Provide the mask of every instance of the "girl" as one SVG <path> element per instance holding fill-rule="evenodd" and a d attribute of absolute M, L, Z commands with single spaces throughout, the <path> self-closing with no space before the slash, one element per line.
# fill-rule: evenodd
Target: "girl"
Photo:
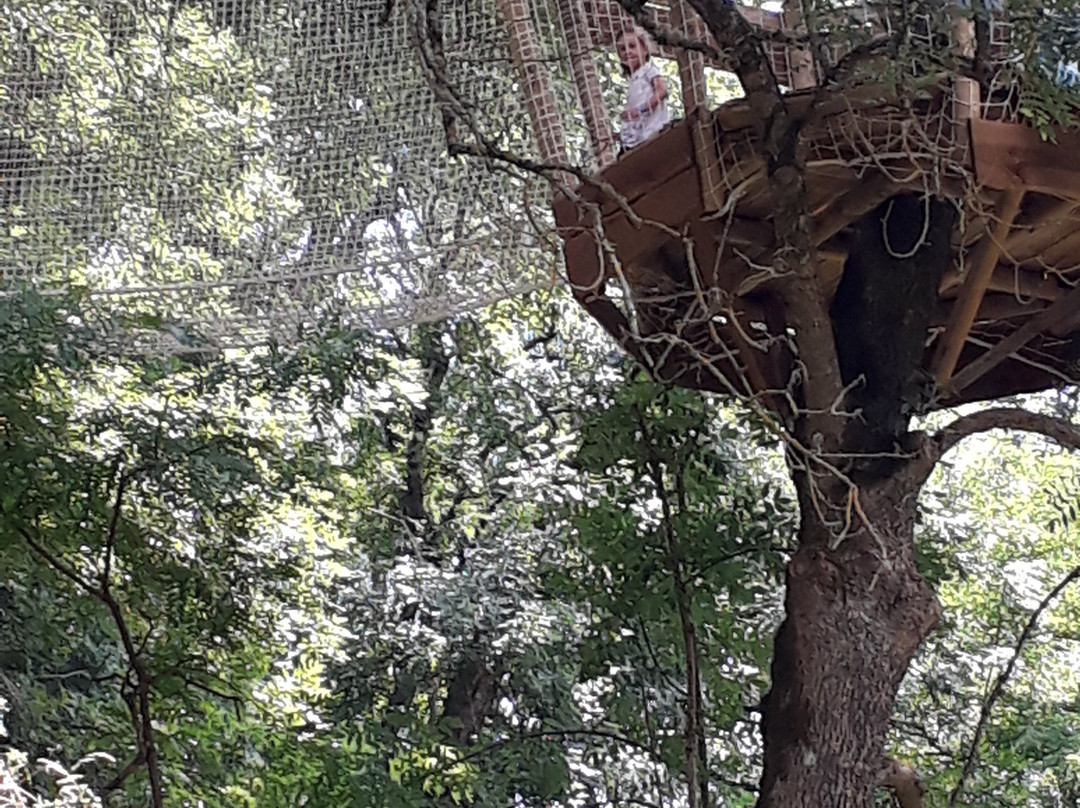
<path fill-rule="evenodd" d="M 616 40 L 616 50 L 624 73 L 628 78 L 628 86 L 626 107 L 622 114 L 621 140 L 625 149 L 630 149 L 652 137 L 668 124 L 669 116 L 665 101 L 667 94 L 667 86 L 658 69 L 651 60 L 651 40 L 646 32 L 638 26 L 622 32 Z"/>

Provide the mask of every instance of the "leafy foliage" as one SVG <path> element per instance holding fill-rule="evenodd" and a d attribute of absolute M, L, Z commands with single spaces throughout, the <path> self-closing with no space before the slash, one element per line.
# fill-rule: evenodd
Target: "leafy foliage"
<path fill-rule="evenodd" d="M 782 571 L 793 549 L 795 509 L 773 433 L 752 413 L 646 381 L 603 343 L 563 294 L 537 295 L 423 326 L 369 333 L 340 312 L 392 291 L 400 304 L 446 267 L 485 266 L 475 251 L 417 261 L 410 289 L 332 283 L 251 288 L 243 299 L 214 285 L 231 269 L 337 267 L 351 248 L 379 262 L 402 243 L 431 249 L 487 223 L 490 213 L 445 195 L 447 176 L 416 179 L 424 150 L 442 150 L 442 132 L 425 117 L 389 161 L 365 151 L 356 129 L 343 125 L 294 139 L 289 128 L 313 105 L 339 121 L 393 110 L 384 80 L 367 76 L 361 42 L 375 6 L 333 28 L 340 58 L 328 85 L 300 59 L 316 29 L 301 27 L 287 59 L 257 35 L 273 3 L 149 3 L 136 15 L 124 3 L 7 2 L 10 25 L 0 32 L 0 74 L 35 74 L 39 96 L 0 93 L 25 126 L 0 130 L 1 193 L 9 219 L 0 235 L 0 256 L 13 267 L 42 261 L 49 279 L 78 266 L 95 292 L 130 283 L 205 284 L 218 291 L 178 316 L 260 318 L 275 294 L 319 300 L 322 319 L 304 326 L 302 343 L 223 351 L 134 302 L 123 326 L 172 334 L 184 358 L 107 358 L 100 300 L 3 289 L 0 304 L 0 681 L 6 768 L 0 768 L 0 803 L 218 806 L 683 805 L 692 789 L 687 749 L 696 748 L 717 804 L 750 805 L 763 751 L 757 721 L 781 607 Z M 1040 601 L 1077 563 L 1076 460 L 990 438 L 957 458 L 925 496 L 918 553 L 946 608 L 942 632 L 918 661 L 894 720 L 893 748 L 929 778 L 929 803 L 944 805 L 968 768 L 957 805 L 1068 805 L 1080 800 L 1076 587 L 1047 606 L 1027 643 L 1017 646 Z M 1057 35 L 1044 60 L 1020 63 L 1028 115 L 1043 123 L 1071 115 L 1072 99 L 1051 81 L 1045 65 L 1075 56 L 1073 35 L 1046 9 Z M 45 195 L 8 180 L 4 160 L 58 178 L 70 162 L 105 151 L 118 157 L 82 186 L 50 181 Z M 272 103 L 259 79 L 287 67 L 299 90 L 285 108 Z M 81 760 L 78 780 L 31 774 L 36 759 Z M 356 156 L 347 191 L 328 167 L 341 152 Z M 983 711 L 994 681 L 1014 655 L 1017 664 L 991 711 Z M 521 220 L 525 209 L 505 195 L 491 202 Z M 153 196 L 169 177 L 172 219 Z M 339 89 L 367 77 L 362 103 Z M 485 169 L 457 165 L 446 172 L 476 179 Z M 313 27 L 321 4 L 301 3 L 305 21 Z M 161 177 L 123 169 L 154 162 Z M 91 206 L 108 227 L 86 228 Z M 508 114 L 504 133 L 524 136 Z M 252 158 L 237 172 L 237 149 Z"/>

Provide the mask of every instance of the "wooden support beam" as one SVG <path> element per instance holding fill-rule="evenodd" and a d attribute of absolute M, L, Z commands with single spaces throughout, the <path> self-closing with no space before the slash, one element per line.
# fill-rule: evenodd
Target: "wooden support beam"
<path fill-rule="evenodd" d="M 528 111 L 541 160 L 550 164 L 565 164 L 567 160 L 566 145 L 559 112 L 551 86 L 546 61 L 533 25 L 528 0 L 499 0 L 498 6 L 508 30 L 511 56 L 523 79 Z M 564 181 L 569 186 L 576 185 L 568 174 Z"/>
<path fill-rule="evenodd" d="M 704 60 L 702 54 L 680 48 L 677 55 L 685 118 L 690 122 L 696 160 L 701 183 L 703 210 L 708 211 L 719 210 L 723 204 L 725 194 L 718 162 L 718 158 L 711 118 L 708 113 L 708 104 Z M 707 33 L 703 22 L 686 0 L 671 0 L 670 20 L 673 27 L 687 39 L 705 41 Z"/>
<path fill-rule="evenodd" d="M 1076 267 L 1080 260 L 1080 232 L 1074 231 L 1044 250 L 1038 260 L 1039 266 L 1064 269 Z"/>
<path fill-rule="evenodd" d="M 839 198 L 837 202 L 824 212 L 816 221 L 813 238 L 815 245 L 820 245 L 838 233 L 849 224 L 875 208 L 890 197 L 904 189 L 884 173 L 878 173 L 867 181 L 859 185 L 855 189 Z"/>
<path fill-rule="evenodd" d="M 976 323 L 1001 321 L 1019 318 L 1027 319 L 1046 308 L 1048 304 L 1045 300 L 1034 300 L 1026 302 L 1022 302 L 1012 295 L 1004 294 L 994 294 L 985 296 L 975 319 Z M 931 317 L 929 324 L 932 327 L 944 327 L 948 323 L 951 312 L 951 305 L 941 300 Z"/>
<path fill-rule="evenodd" d="M 1056 142 L 1044 141 L 1036 129 L 1028 126 L 977 119 L 971 122 L 972 142 L 976 176 L 980 185 L 998 189 L 1022 189 L 1041 192 L 1067 199 L 1080 199 L 1080 133 L 1055 131 Z"/>
<path fill-rule="evenodd" d="M 817 78 L 814 59 L 809 48 L 797 48 L 789 46 L 785 48 L 789 85 L 792 90 L 808 89 L 817 85 Z M 800 5 L 796 4 L 795 8 L 786 8 L 781 14 L 781 26 L 783 30 L 806 32 Z M 774 58 L 774 62 L 779 61 Z"/>
<path fill-rule="evenodd" d="M 1003 195 L 997 207 L 997 223 L 975 247 L 974 255 L 963 286 L 937 350 L 932 367 L 939 384 L 945 386 L 952 374 L 979 307 L 990 281 L 1013 222 L 1018 214 L 1024 190 L 1008 190 Z"/>
<path fill-rule="evenodd" d="M 999 292 L 1021 297 L 1053 302 L 1062 295 L 1062 286 L 1055 280 L 1030 271 L 1016 270 L 998 266 L 994 270 L 987 286 L 987 292 Z M 963 278 L 957 274 L 953 274 L 943 282 L 940 293 L 943 298 L 957 298 L 962 288 Z"/>
<path fill-rule="evenodd" d="M 1058 240 L 1053 237 L 1053 233 L 1047 231 L 1065 222 L 1080 205 L 1079 201 L 1067 199 L 1056 201 L 1044 211 L 1019 225 L 1016 232 L 1009 237 L 1004 247 L 1004 254 L 1014 260 L 1022 262 L 1038 254 L 1048 241 L 1052 242 Z"/>
<path fill-rule="evenodd" d="M 997 343 L 989 350 L 971 362 L 951 379 L 949 385 L 950 392 L 955 395 L 959 393 L 1023 347 L 1040 333 L 1053 329 L 1061 323 L 1073 317 L 1080 304 L 1080 287 L 1076 287 L 1070 292 L 1055 303 L 1039 312 L 1006 338 Z"/>

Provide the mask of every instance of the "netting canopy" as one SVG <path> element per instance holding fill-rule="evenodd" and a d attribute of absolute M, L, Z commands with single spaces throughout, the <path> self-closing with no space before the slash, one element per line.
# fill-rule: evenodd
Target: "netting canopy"
<path fill-rule="evenodd" d="M 576 294 L 595 297 L 629 272 L 648 238 L 620 234 L 618 217 L 635 205 L 625 225 L 669 237 L 701 217 L 679 206 L 700 203 L 708 225 L 698 244 L 750 275 L 769 269 L 771 195 L 766 192 L 745 109 L 705 115 L 738 87 L 686 0 L 657 0 L 641 6 L 637 22 L 667 32 L 655 54 L 669 80 L 669 108 L 688 117 L 648 147 L 649 157 L 615 163 L 605 191 L 589 178 L 613 163 L 626 85 L 615 51 L 620 36 L 636 24 L 614 0 L 0 0 L 0 294 L 28 285 L 45 290 L 84 289 L 101 318 L 119 324 L 127 345 L 151 351 L 293 340 L 325 322 L 346 327 L 384 327 L 432 320 L 553 284 L 568 273 Z M 877 173 L 889 193 L 942 194 L 942 181 L 962 181 L 974 192 L 968 120 L 1006 121 L 1031 110 L 1013 96 L 1013 78 L 1037 49 L 1027 39 L 999 40 L 998 13 L 947 3 L 834 1 L 821 8 L 740 5 L 782 89 L 816 106 L 802 137 L 810 144 L 811 210 L 819 222 L 818 260 L 838 278 L 848 247 L 841 237 L 859 203 L 847 197 Z M 970 78 L 927 94 L 920 77 L 953 76 L 970 50 L 983 71 L 1004 71 L 1004 82 L 983 76 L 986 96 L 969 95 Z M 1037 187 L 1008 167 L 993 190 L 1020 184 L 1048 198 L 1073 199 L 1072 188 Z M 877 101 L 855 98 L 870 78 L 875 99 L 902 80 L 916 88 L 875 112 Z M 997 197 L 960 189 L 973 217 L 993 219 Z M 837 85 L 838 74 L 847 82 L 836 109 L 818 103 L 814 85 Z M 844 53 L 872 56 L 866 73 L 842 73 Z M 1021 220 L 1046 219 L 1042 198 L 1029 193 Z M 551 206 L 556 188 L 573 204 L 556 227 Z M 957 269 L 962 274 L 979 231 L 961 243 Z M 751 299 L 753 290 L 736 277 L 722 289 Z M 644 312 L 624 293 L 631 326 Z M 1068 256 L 1036 269 L 1063 273 Z M 804 35 L 809 20 L 823 41 Z M 726 215 L 720 238 L 710 229 Z M 988 25 L 971 29 L 972 13 Z M 875 199 L 873 183 L 858 194 Z"/>
<path fill-rule="evenodd" d="M 144 342 L 176 331 L 161 326 L 182 323 L 184 332 L 223 346 L 292 338 L 304 324 L 328 316 L 351 325 L 377 327 L 433 319 L 553 283 L 559 274 L 547 182 L 536 175 L 450 154 L 441 110 L 418 52 L 418 26 L 435 25 L 458 101 L 484 112 L 484 137 L 509 153 L 538 157 L 521 72 L 513 64 L 506 3 L 489 0 L 444 5 L 433 24 L 424 3 L 358 0 L 4 0 L 0 36 L 0 266 L 4 290 L 26 283 L 49 290 L 74 285 L 89 291 L 95 307 L 142 328 Z M 553 77 L 549 99 L 566 119 L 566 148 L 588 160 L 559 15 L 545 3 L 522 5 L 537 52 L 529 60 Z"/>

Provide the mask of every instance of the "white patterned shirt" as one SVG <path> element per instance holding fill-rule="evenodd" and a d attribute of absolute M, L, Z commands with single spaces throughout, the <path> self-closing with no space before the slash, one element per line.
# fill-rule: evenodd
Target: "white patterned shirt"
<path fill-rule="evenodd" d="M 638 145 L 660 132 L 670 121 L 666 100 L 656 108 L 633 120 L 623 120 L 621 132 L 622 144 L 628 149 Z M 653 81 L 662 75 L 655 64 L 650 59 L 640 66 L 630 77 L 628 81 L 627 101 L 626 110 L 639 110 L 648 103 L 653 94 Z"/>

